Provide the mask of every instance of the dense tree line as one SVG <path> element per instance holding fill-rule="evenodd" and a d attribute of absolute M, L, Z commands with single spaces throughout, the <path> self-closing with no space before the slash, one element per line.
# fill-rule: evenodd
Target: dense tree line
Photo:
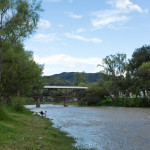
<path fill-rule="evenodd" d="M 11 48 L 8 48 L 3 55 L 3 62 L 4 62 L 2 70 L 2 96 L 6 98 L 6 100 L 9 100 L 9 97 L 12 96 L 24 96 L 29 95 L 32 89 L 36 89 L 42 87 L 42 73 L 43 67 L 42 65 L 38 65 L 33 59 L 33 56 L 31 51 L 25 51 L 23 45 L 20 43 L 17 44 Z"/>
<path fill-rule="evenodd" d="M 126 55 L 127 54 L 120 54 L 118 53 L 114 55 L 106 56 L 103 60 L 103 64 L 101 65 L 103 69 L 100 73 L 101 78 L 97 83 L 90 85 L 88 90 L 84 96 L 84 97 L 80 96 L 80 101 L 84 102 L 89 105 L 101 105 L 109 103 L 111 105 L 132 106 L 150 106 L 150 52 L 150 46 L 143 46 L 141 47 L 136 49 L 133 53 L 131 59 L 127 60 Z"/>
<path fill-rule="evenodd" d="M 11 102 L 11 97 L 14 96 L 24 96 L 28 95 L 32 88 L 38 88 L 43 85 L 42 84 L 42 80 L 41 76 L 42 74 L 43 66 L 39 65 L 33 60 L 33 56 L 31 51 L 25 51 L 23 44 L 23 40 L 33 33 L 37 27 L 37 24 L 39 20 L 39 13 L 41 10 L 41 2 L 37 0 L 38 1 L 32 0 L 1 0 L 0 3 L 0 104 L 2 101 L 2 97 L 6 99 L 7 102 Z"/>

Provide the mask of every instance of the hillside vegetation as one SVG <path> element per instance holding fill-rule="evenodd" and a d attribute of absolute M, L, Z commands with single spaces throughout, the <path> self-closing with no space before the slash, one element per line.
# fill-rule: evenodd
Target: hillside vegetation
<path fill-rule="evenodd" d="M 55 86 L 53 85 L 58 86 L 69 86 L 73 85 L 73 83 L 67 80 L 62 79 L 58 77 L 48 76 L 44 76 L 46 86 L 47 85 Z"/>
<path fill-rule="evenodd" d="M 43 77 L 46 79 L 46 84 L 49 85 L 73 85 L 73 83 L 75 79 L 75 72 L 62 72 L 64 73 L 56 74 L 51 76 L 47 76 Z M 100 80 L 100 74 L 98 73 L 84 73 L 86 81 L 86 83 L 91 84 L 89 83 L 94 83 L 98 81 L 99 78 Z"/>

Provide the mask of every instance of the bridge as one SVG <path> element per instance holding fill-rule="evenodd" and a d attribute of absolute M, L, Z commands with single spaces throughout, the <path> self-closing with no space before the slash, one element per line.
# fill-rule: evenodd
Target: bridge
<path fill-rule="evenodd" d="M 66 107 L 68 106 L 68 102 L 69 98 L 73 98 L 76 97 L 76 96 L 79 91 L 88 89 L 88 87 L 84 87 L 70 86 L 44 86 L 43 89 L 40 90 L 40 92 L 33 91 L 31 95 L 30 96 L 34 98 L 36 101 L 36 107 L 40 107 L 40 99 L 44 97 L 57 98 L 62 98 L 64 101 L 64 106 Z"/>

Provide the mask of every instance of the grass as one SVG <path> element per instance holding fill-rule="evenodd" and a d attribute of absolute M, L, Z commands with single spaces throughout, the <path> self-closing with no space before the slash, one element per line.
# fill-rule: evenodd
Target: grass
<path fill-rule="evenodd" d="M 99 102 L 97 106 L 112 106 L 127 107 L 150 107 L 150 99 L 133 98 L 116 98 L 115 102 L 113 101 L 111 100 L 113 99 L 108 98 L 106 99 L 104 99 Z"/>
<path fill-rule="evenodd" d="M 58 129 L 53 128 L 51 123 L 49 119 L 36 115 L 32 115 L 32 113 L 28 110 L 24 108 L 20 113 L 15 111 L 12 107 L 4 105 L 0 111 L 0 150 L 76 150 L 78 149 L 74 147 L 71 145 L 75 142 L 73 138 L 69 137 L 66 136 L 66 133 L 62 132 Z"/>

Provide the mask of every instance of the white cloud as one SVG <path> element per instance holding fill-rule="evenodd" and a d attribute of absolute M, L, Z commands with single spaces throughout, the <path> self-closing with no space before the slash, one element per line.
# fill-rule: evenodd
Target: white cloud
<path fill-rule="evenodd" d="M 128 0 L 109 0 L 107 3 L 112 5 L 114 7 L 113 9 L 98 11 L 90 13 L 92 14 L 91 15 L 96 17 L 94 18 L 92 18 L 91 21 L 92 25 L 96 28 L 100 29 L 104 27 L 112 27 L 114 25 L 122 25 L 133 17 L 131 17 L 131 12 L 136 11 L 141 13 L 145 12 L 145 14 L 148 10 L 147 9 L 143 10 L 141 7 L 136 4 L 134 4 Z"/>
<path fill-rule="evenodd" d="M 81 33 L 86 31 L 86 29 L 82 28 L 78 28 L 80 29 L 77 29 L 76 33 Z"/>
<path fill-rule="evenodd" d="M 38 63 L 43 64 L 45 64 L 44 74 L 48 74 L 47 75 L 56 73 L 73 71 L 77 71 L 96 72 L 100 71 L 100 68 L 97 68 L 97 65 L 102 63 L 102 61 L 101 59 L 96 57 L 88 58 L 77 58 L 67 55 L 63 54 L 59 54 L 57 55 L 53 55 L 45 57 L 34 56 L 34 60 Z M 88 69 L 91 68 L 91 70 Z"/>
<path fill-rule="evenodd" d="M 125 15 L 120 15 L 120 11 L 113 10 L 111 11 L 107 10 L 105 11 L 101 11 L 93 13 L 94 16 L 95 14 L 96 18 L 97 19 L 92 19 L 92 25 L 97 28 L 101 28 L 111 25 L 109 24 L 123 23 L 129 20 L 131 18 Z"/>
<path fill-rule="evenodd" d="M 76 35 L 69 33 L 65 33 L 65 36 L 72 39 L 75 39 L 87 42 L 100 43 L 102 42 L 102 40 L 97 38 L 86 38 L 82 36 Z"/>
<path fill-rule="evenodd" d="M 25 50 L 30 51 L 37 52 L 41 51 L 40 50 L 34 47 L 32 47 L 25 45 Z"/>
<path fill-rule="evenodd" d="M 77 19 L 81 19 L 83 17 L 81 15 L 77 15 L 72 12 L 65 12 L 66 15 L 67 13 L 69 17 Z"/>
<path fill-rule="evenodd" d="M 51 41 L 58 40 L 58 38 L 57 38 L 55 33 L 51 34 L 38 34 L 33 37 L 34 40 L 39 42 L 43 42 L 46 43 Z"/>
<path fill-rule="evenodd" d="M 51 27 L 51 24 L 48 20 L 40 19 L 39 24 L 40 29 L 41 28 L 46 28 L 44 29 L 49 28 Z"/>
<path fill-rule="evenodd" d="M 34 60 L 39 63 L 41 64 L 52 65 L 61 65 L 68 66 L 72 65 L 70 66 L 75 66 L 77 64 L 83 64 L 92 65 L 96 65 L 96 66 L 103 61 L 99 58 L 94 57 L 85 59 L 86 58 L 77 58 L 67 55 L 63 54 L 59 54 L 57 55 L 53 55 L 44 57 L 40 57 L 36 55 L 34 56 Z"/>
<path fill-rule="evenodd" d="M 129 0 L 109 0 L 108 3 L 112 4 L 114 6 L 118 9 L 126 10 L 131 11 L 137 11 L 142 13 L 143 11 L 141 7 L 136 4 L 134 4 Z"/>

